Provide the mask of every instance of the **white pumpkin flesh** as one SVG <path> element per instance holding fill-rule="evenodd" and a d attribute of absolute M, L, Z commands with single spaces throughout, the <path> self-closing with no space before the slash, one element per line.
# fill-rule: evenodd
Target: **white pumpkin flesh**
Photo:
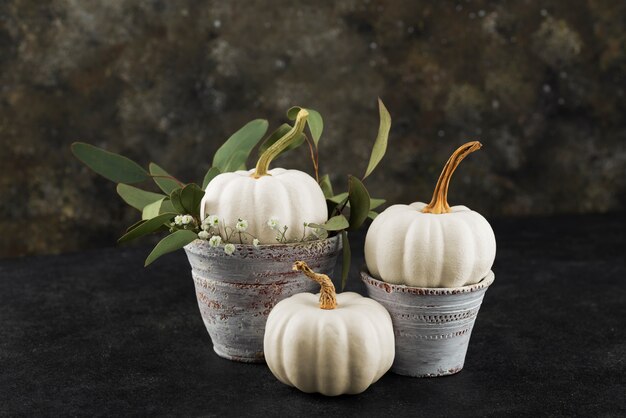
<path fill-rule="evenodd" d="M 278 303 L 270 313 L 266 326 L 264 341 L 264 352 L 266 361 L 274 376 L 283 383 L 293 386 L 306 393 L 319 393 L 329 396 L 361 393 L 383 376 L 392 365 L 395 354 L 395 343 L 391 318 L 385 308 L 377 302 L 352 292 L 341 293 L 335 296 L 334 287 L 328 276 L 314 273 L 302 262 L 297 262 L 294 267 L 322 284 L 321 294 L 299 293 Z"/>
<path fill-rule="evenodd" d="M 271 229 L 267 224 L 269 218 L 275 218 L 279 221 L 280 227 L 287 226 L 285 237 L 287 241 L 295 241 L 301 238 L 305 232 L 304 222 L 323 224 L 327 219 L 327 207 L 325 197 L 318 183 L 306 173 L 296 170 L 286 170 L 282 168 L 276 168 L 268 171 L 268 175 L 257 178 L 253 177 L 255 170 L 230 172 L 218 175 L 208 185 L 201 203 L 201 218 L 211 215 L 216 215 L 222 225 L 234 226 L 240 218 L 249 221 L 247 232 L 259 239 L 262 244 L 276 243 L 277 231 Z M 237 242 L 239 237 L 235 234 L 232 239 Z"/>
<path fill-rule="evenodd" d="M 365 257 L 368 270 L 375 277 L 386 282 L 416 287 L 458 287 L 477 283 L 488 274 L 494 262 L 496 251 L 496 242 L 492 228 L 482 215 L 464 206 L 449 206 L 447 202 L 447 194 L 450 177 L 460 162 L 465 156 L 481 147 L 480 143 L 475 141 L 466 144 L 457 149 L 444 168 L 436 187 L 430 204 L 416 202 L 409 205 L 393 205 L 378 215 L 369 228 L 365 244 Z"/>
<path fill-rule="evenodd" d="M 207 186 L 200 207 L 200 215 L 202 220 L 211 215 L 216 215 L 220 223 L 220 231 L 226 226 L 233 227 L 240 218 L 248 222 L 248 235 L 232 234 L 231 241 L 251 243 L 250 234 L 258 239 L 261 244 L 277 243 L 276 237 L 278 232 L 267 225 L 270 219 L 278 220 L 280 231 L 286 226 L 285 241 L 297 241 L 306 233 L 304 223 L 324 224 L 328 218 L 326 200 L 319 184 L 310 176 L 302 171 L 277 168 L 269 170 L 269 164 L 280 152 L 290 145 L 291 141 L 303 131 L 308 113 L 305 109 L 300 109 L 293 128 L 264 152 L 259 159 L 256 168 L 248 171 L 243 170 L 217 175 Z"/>

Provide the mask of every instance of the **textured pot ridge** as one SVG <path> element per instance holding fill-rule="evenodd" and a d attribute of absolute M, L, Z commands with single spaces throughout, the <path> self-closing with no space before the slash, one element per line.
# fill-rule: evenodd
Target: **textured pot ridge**
<path fill-rule="evenodd" d="M 391 370 L 398 374 L 417 377 L 432 377 L 448 375 L 459 372 L 463 367 L 472 330 L 487 288 L 493 283 L 495 276 L 492 271 L 478 283 L 462 287 L 448 288 L 425 288 L 387 283 L 374 278 L 366 271 L 362 271 L 361 276 L 370 297 L 383 305 L 390 313 L 394 327 L 396 350 L 396 356 Z"/>
<path fill-rule="evenodd" d="M 245 362 L 263 362 L 263 339 L 267 317 L 276 303 L 297 293 L 306 292 L 316 293 L 319 289 L 318 285 L 291 268 L 295 260 L 302 260 L 321 273 L 331 275 L 342 247 L 340 236 L 335 236 L 327 239 L 286 244 L 271 244 L 255 246 L 235 243 L 236 251 L 231 255 L 226 254 L 222 248 L 212 248 L 207 241 L 197 240 L 184 247 L 191 266 L 198 304 L 202 318 L 213 343 L 214 351 L 220 356 L 231 360 Z"/>

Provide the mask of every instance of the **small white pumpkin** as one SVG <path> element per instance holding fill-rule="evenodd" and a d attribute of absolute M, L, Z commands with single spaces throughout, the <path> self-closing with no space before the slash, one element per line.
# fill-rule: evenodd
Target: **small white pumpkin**
<path fill-rule="evenodd" d="M 264 339 L 264 353 L 267 364 L 277 379 L 306 393 L 318 392 L 328 396 L 361 393 L 386 373 L 392 365 L 395 354 L 394 334 L 390 315 L 383 306 L 373 300 L 352 292 L 346 292 L 336 295 L 334 286 L 328 276 L 315 273 L 302 261 L 294 263 L 294 270 L 299 270 L 321 285 L 321 293 L 317 295 L 306 293 L 297 294 L 281 301 L 271 311 L 267 321 Z"/>
<path fill-rule="evenodd" d="M 484 217 L 464 206 L 448 206 L 447 195 L 450 178 L 461 161 L 469 154 L 481 148 L 481 144 L 475 141 L 464 144 L 455 151 L 446 164 L 439 178 L 430 204 L 416 202 L 409 205 L 393 205 L 381 213 L 372 223 L 367 233 L 365 245 L 365 257 L 368 270 L 375 277 L 386 282 L 417 287 L 457 287 L 477 283 L 488 274 L 495 258 L 496 250 L 495 236 L 491 227 Z"/>
<path fill-rule="evenodd" d="M 210 215 L 217 215 L 222 226 L 234 226 L 240 218 L 249 222 L 247 232 L 259 239 L 262 244 L 276 243 L 277 232 L 268 226 L 266 222 L 275 217 L 279 222 L 280 228 L 287 227 L 285 237 L 288 242 L 300 239 L 305 232 L 304 222 L 322 224 L 328 219 L 326 200 L 318 183 L 310 176 L 302 171 L 277 168 L 268 171 L 270 162 L 303 131 L 308 114 L 307 110 L 301 109 L 298 114 L 293 128 L 264 152 L 259 159 L 255 169 L 247 171 L 244 170 L 217 175 L 207 186 L 200 207 L 201 220 Z M 238 241 L 240 236 L 235 233 L 231 240 Z"/>

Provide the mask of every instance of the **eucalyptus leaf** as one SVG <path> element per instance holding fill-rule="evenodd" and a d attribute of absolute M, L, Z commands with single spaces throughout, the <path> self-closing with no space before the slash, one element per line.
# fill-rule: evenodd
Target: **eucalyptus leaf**
<path fill-rule="evenodd" d="M 268 122 L 263 119 L 256 119 L 246 124 L 231 136 L 217 151 L 214 156 L 212 166 L 217 168 L 222 172 L 228 172 L 227 168 L 235 167 L 235 170 L 244 165 L 251 151 L 264 136 L 268 128 Z M 235 158 L 234 154 L 237 154 Z"/>
<path fill-rule="evenodd" d="M 159 208 L 159 214 L 161 214 L 167 212 L 176 212 L 176 210 L 171 202 L 170 198 L 165 198 L 161 203 L 160 207 Z"/>
<path fill-rule="evenodd" d="M 344 215 L 338 215 L 331 218 L 323 224 L 316 224 L 312 223 L 308 224 L 309 227 L 316 228 L 320 228 L 329 231 L 337 231 L 345 229 L 349 227 L 349 223 Z"/>
<path fill-rule="evenodd" d="M 327 199 L 333 202 L 338 204 L 343 202 L 348 196 L 348 192 L 343 192 L 328 198 Z"/>
<path fill-rule="evenodd" d="M 91 169 L 102 176 L 114 182 L 131 184 L 145 181 L 149 177 L 147 171 L 140 166 L 135 162 L 123 156 L 105 150 L 86 143 L 76 142 L 71 145 L 71 151 L 77 158 Z"/>
<path fill-rule="evenodd" d="M 369 219 L 374 220 L 379 214 L 377 212 L 370 210 L 368 214 L 368 218 L 371 218 Z"/>
<path fill-rule="evenodd" d="M 354 230 L 359 228 L 367 218 L 370 208 L 370 197 L 368 192 L 363 183 L 354 176 L 349 176 L 349 192 L 350 214 L 350 229 Z"/>
<path fill-rule="evenodd" d="M 193 183 L 192 183 L 185 186 L 182 190 L 180 194 L 180 203 L 187 213 L 198 219 L 200 214 L 200 206 L 202 199 L 204 196 L 204 191 L 200 187 Z"/>
<path fill-rule="evenodd" d="M 121 183 L 117 185 L 116 190 L 118 194 L 127 204 L 136 209 L 142 211 L 144 207 L 156 201 L 165 197 L 164 195 L 143 190 L 126 184 Z"/>
<path fill-rule="evenodd" d="M 232 172 L 240 170 L 245 170 L 246 168 L 245 163 L 249 154 L 249 151 L 239 150 L 233 153 L 228 160 L 224 166 L 223 171 L 226 172 Z"/>
<path fill-rule="evenodd" d="M 149 170 L 152 177 L 155 182 L 162 191 L 168 195 L 172 192 L 171 191 L 181 186 L 171 175 L 155 163 L 151 162 L 149 165 Z M 156 176 L 163 176 L 161 177 L 154 177 Z"/>
<path fill-rule="evenodd" d="M 329 175 L 327 174 L 323 176 L 322 176 L 319 181 L 320 188 L 321 188 L 324 194 L 325 198 L 329 199 L 330 198 L 334 195 L 332 186 Z M 334 202 L 337 203 L 339 202 Z"/>
<path fill-rule="evenodd" d="M 147 221 L 144 219 L 142 219 L 128 227 L 126 230 L 126 232 L 128 232 L 133 229 L 137 227 Z"/>
<path fill-rule="evenodd" d="M 177 213 L 182 214 L 187 214 L 185 207 L 182 204 L 181 200 L 181 196 L 182 188 L 177 188 L 170 193 L 170 201 L 174 208 Z"/>
<path fill-rule="evenodd" d="M 293 128 L 290 124 L 283 124 L 273 132 L 264 140 L 259 148 L 258 152 L 259 156 L 265 152 L 268 148 L 285 135 Z M 303 134 L 300 134 L 297 138 L 292 141 L 278 156 L 290 150 L 296 149 L 304 143 L 307 137 Z"/>
<path fill-rule="evenodd" d="M 374 209 L 380 206 L 386 202 L 386 200 L 384 199 L 374 198 L 370 198 L 370 210 Z"/>
<path fill-rule="evenodd" d="M 136 227 L 132 229 L 122 236 L 118 241 L 120 243 L 128 241 L 150 233 L 154 232 L 160 228 L 168 221 L 175 217 L 177 213 L 173 213 L 165 213 L 157 216 L 144 222 Z"/>
<path fill-rule="evenodd" d="M 313 109 L 308 108 L 304 108 L 310 114 L 307 119 L 307 123 L 315 146 L 317 148 L 320 139 L 323 132 L 323 119 L 320 113 Z M 295 120 L 299 111 L 303 108 L 298 106 L 294 106 L 287 111 L 287 117 L 291 120 Z"/>
<path fill-rule="evenodd" d="M 342 292 L 345 288 L 349 274 L 351 261 L 351 251 L 347 231 L 343 230 L 341 233 L 342 243 L 342 262 L 341 285 Z"/>
<path fill-rule="evenodd" d="M 179 249 L 192 242 L 197 238 L 197 234 L 195 232 L 188 230 L 179 230 L 162 239 L 154 248 L 145 261 L 145 266 L 147 266 L 163 255 Z"/>
<path fill-rule="evenodd" d="M 369 163 L 363 179 L 369 176 L 382 159 L 386 152 L 388 140 L 388 136 L 391 126 L 391 119 L 390 115 L 381 99 L 378 99 L 380 119 L 378 134 L 372 150 Z"/>
<path fill-rule="evenodd" d="M 148 220 L 153 218 L 157 216 L 161 213 L 161 207 L 165 197 L 162 198 L 152 203 L 145 206 L 142 211 L 142 219 L 144 220 Z"/>
<path fill-rule="evenodd" d="M 217 175 L 221 174 L 220 170 L 216 167 L 211 167 L 207 172 L 204 177 L 202 185 L 202 189 L 205 190 L 208 185 Z"/>

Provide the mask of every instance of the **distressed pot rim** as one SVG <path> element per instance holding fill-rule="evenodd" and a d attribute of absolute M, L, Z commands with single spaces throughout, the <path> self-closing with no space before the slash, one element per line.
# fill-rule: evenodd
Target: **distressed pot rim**
<path fill-rule="evenodd" d="M 275 249 L 294 248 L 313 245 L 327 241 L 337 241 L 339 238 L 339 234 L 334 236 L 323 239 L 312 240 L 287 243 L 282 243 L 260 244 L 257 246 L 250 244 L 240 244 L 234 243 L 236 250 L 247 250 L 254 249 L 258 250 L 265 249 Z M 186 245 L 185 248 L 193 246 L 210 248 L 212 250 L 219 250 L 223 251 L 223 247 L 211 247 L 208 240 L 197 239 Z"/>
<path fill-rule="evenodd" d="M 419 295 L 451 295 L 475 292 L 488 287 L 494 282 L 495 278 L 494 272 L 490 270 L 488 274 L 477 283 L 459 287 L 442 288 L 440 287 L 435 288 L 423 287 L 414 287 L 405 285 L 388 283 L 377 279 L 370 275 L 366 269 L 361 270 L 361 280 L 367 285 L 380 288 L 389 293 L 397 292 L 398 293 L 405 293 Z"/>

